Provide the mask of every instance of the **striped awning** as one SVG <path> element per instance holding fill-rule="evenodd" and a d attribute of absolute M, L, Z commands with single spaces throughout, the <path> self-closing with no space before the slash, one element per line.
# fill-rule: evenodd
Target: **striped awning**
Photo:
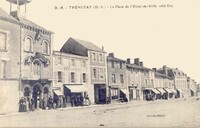
<path fill-rule="evenodd" d="M 170 89 L 173 93 L 177 93 L 178 92 L 174 89 L 170 88 Z"/>
<path fill-rule="evenodd" d="M 154 88 L 150 89 L 156 94 L 160 94 L 160 92 Z"/>
<path fill-rule="evenodd" d="M 164 90 L 168 93 L 174 93 L 168 88 L 164 88 Z"/>
<path fill-rule="evenodd" d="M 181 93 L 182 91 L 182 89 L 178 88 L 175 89 Z"/>
<path fill-rule="evenodd" d="M 66 89 L 67 88 L 72 92 L 87 92 L 87 90 L 86 86 L 82 85 L 77 85 L 69 86 L 65 85 Z"/>
<path fill-rule="evenodd" d="M 167 92 L 162 88 L 156 88 L 160 93 L 161 91 L 161 94 L 163 94 Z"/>
<path fill-rule="evenodd" d="M 54 93 L 58 96 L 62 96 L 63 95 L 61 91 L 59 90 L 53 90 Z"/>

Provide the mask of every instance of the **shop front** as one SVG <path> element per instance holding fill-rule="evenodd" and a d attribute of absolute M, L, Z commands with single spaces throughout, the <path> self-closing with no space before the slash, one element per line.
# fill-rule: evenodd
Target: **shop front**
<path fill-rule="evenodd" d="M 88 91 L 87 90 L 87 86 L 83 85 L 64 85 L 64 93 L 66 102 L 66 106 L 73 106 L 71 107 L 77 106 L 81 106 L 85 104 L 83 103 L 85 99 L 86 100 L 87 99 L 89 103 Z"/>
<path fill-rule="evenodd" d="M 173 92 L 168 88 L 163 88 L 167 93 L 167 99 L 172 98 L 173 98 Z"/>
<path fill-rule="evenodd" d="M 107 98 L 106 91 L 106 85 L 104 84 L 94 84 L 94 98 L 95 96 L 94 100 L 95 98 L 95 103 L 98 104 L 106 104 L 107 102 L 108 96 Z"/>
<path fill-rule="evenodd" d="M 177 92 L 175 98 L 182 98 L 183 97 L 183 93 L 182 89 L 178 88 L 176 88 Z"/>
<path fill-rule="evenodd" d="M 167 92 L 162 88 L 155 88 L 161 93 L 158 95 L 158 99 L 166 99 L 167 97 Z"/>
<path fill-rule="evenodd" d="M 149 100 L 153 100 L 157 99 L 157 98 L 160 94 L 160 92 L 154 88 L 143 88 L 143 99 L 149 101 Z"/>
<path fill-rule="evenodd" d="M 138 87 L 129 86 L 129 99 L 130 101 L 135 100 L 139 100 L 140 99 L 139 96 L 139 89 L 136 88 Z"/>

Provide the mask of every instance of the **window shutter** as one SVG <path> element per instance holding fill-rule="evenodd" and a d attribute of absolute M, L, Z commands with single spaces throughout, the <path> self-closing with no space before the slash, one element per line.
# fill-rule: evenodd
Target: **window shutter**
<path fill-rule="evenodd" d="M 83 73 L 80 73 L 80 82 L 82 85 L 83 81 Z"/>
<path fill-rule="evenodd" d="M 57 83 L 58 79 L 58 72 L 54 72 L 53 74 L 54 78 L 54 82 Z"/>
<path fill-rule="evenodd" d="M 74 72 L 74 74 L 75 80 L 74 78 L 76 84 L 78 81 L 77 80 L 78 74 Z"/>
<path fill-rule="evenodd" d="M 68 72 L 68 82 L 71 83 L 71 72 Z"/>
<path fill-rule="evenodd" d="M 62 82 L 65 83 L 65 72 L 62 72 Z"/>

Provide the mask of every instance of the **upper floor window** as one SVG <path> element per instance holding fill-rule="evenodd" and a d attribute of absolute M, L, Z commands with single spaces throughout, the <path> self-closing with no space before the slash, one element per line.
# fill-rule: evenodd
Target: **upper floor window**
<path fill-rule="evenodd" d="M 97 78 L 97 70 L 95 69 L 93 69 L 93 78 Z"/>
<path fill-rule="evenodd" d="M 33 41 L 31 37 L 29 36 L 28 35 L 25 39 L 25 51 L 33 51 Z"/>
<path fill-rule="evenodd" d="M 85 66 L 86 68 L 86 62 L 84 61 L 82 63 L 84 68 Z"/>
<path fill-rule="evenodd" d="M 112 74 L 112 83 L 116 83 L 116 79 L 115 74 Z"/>
<path fill-rule="evenodd" d="M 41 66 L 41 62 L 39 60 L 35 60 L 33 63 L 33 71 L 34 75 L 40 75 L 41 73 L 41 68 L 42 70 Z"/>
<path fill-rule="evenodd" d="M 86 80 L 86 73 L 83 73 L 83 81 L 85 84 Z"/>
<path fill-rule="evenodd" d="M 99 75 L 100 79 L 103 79 L 104 77 L 104 69 L 100 68 L 99 71 Z"/>
<path fill-rule="evenodd" d="M 121 61 L 120 63 L 120 69 L 124 68 L 123 67 L 123 63 Z"/>
<path fill-rule="evenodd" d="M 92 53 L 92 60 L 95 61 L 96 61 L 96 54 L 94 53 Z"/>
<path fill-rule="evenodd" d="M 0 61 L 0 78 L 5 78 L 5 71 L 6 67 L 5 69 L 6 62 L 4 61 Z"/>
<path fill-rule="evenodd" d="M 103 58 L 102 54 L 99 54 L 99 61 L 102 62 L 103 62 Z"/>
<path fill-rule="evenodd" d="M 120 76 L 120 82 L 123 83 L 124 83 L 124 78 L 122 74 Z"/>
<path fill-rule="evenodd" d="M 71 82 L 75 82 L 75 73 L 73 72 L 71 72 Z"/>
<path fill-rule="evenodd" d="M 58 59 L 58 64 L 62 64 L 62 58 L 60 56 L 56 59 Z"/>
<path fill-rule="evenodd" d="M 6 50 L 6 46 L 7 38 L 7 34 L 6 33 L 0 32 L 0 49 Z"/>
<path fill-rule="evenodd" d="M 62 72 L 60 71 L 58 71 L 58 82 L 62 82 Z"/>
<path fill-rule="evenodd" d="M 116 68 L 115 67 L 114 61 L 111 61 L 111 64 L 112 68 Z"/>
<path fill-rule="evenodd" d="M 71 65 L 74 66 L 75 66 L 75 60 L 73 59 L 71 59 Z"/>
<path fill-rule="evenodd" d="M 42 46 L 43 53 L 48 54 L 49 54 L 49 43 L 47 41 L 43 41 Z"/>

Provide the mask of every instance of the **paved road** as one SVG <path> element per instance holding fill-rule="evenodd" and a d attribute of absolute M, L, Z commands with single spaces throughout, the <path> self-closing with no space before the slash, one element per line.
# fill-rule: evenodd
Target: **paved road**
<path fill-rule="evenodd" d="M 104 105 L 87 107 L 69 108 L 53 110 L 41 110 L 24 114 L 20 114 L 7 116 L 0 116 L 0 127 L 43 127 L 41 126 L 49 127 L 96 127 L 100 126 L 115 127 L 171 127 L 200 127 L 200 100 L 196 100 L 196 98 L 192 98 L 194 99 L 178 100 L 159 101 L 149 102 L 145 101 L 133 102 L 126 104 Z"/>

